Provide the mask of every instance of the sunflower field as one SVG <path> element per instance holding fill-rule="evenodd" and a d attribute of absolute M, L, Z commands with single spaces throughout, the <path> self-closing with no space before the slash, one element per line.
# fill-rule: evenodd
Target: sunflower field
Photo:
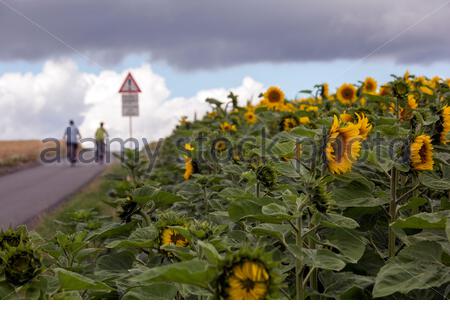
<path fill-rule="evenodd" d="M 190 121 L 184 116 L 170 136 L 141 150 L 127 150 L 121 156 L 123 173 L 111 175 L 115 186 L 103 199 L 116 209 L 116 215 L 111 217 L 87 208 L 70 213 L 52 239 L 45 239 L 24 227 L 2 231 L 0 235 L 0 297 L 7 299 L 448 299 L 450 292 L 450 81 L 439 78 L 416 77 L 407 73 L 381 86 L 370 76 L 358 84 L 344 84 L 331 93 L 326 82 L 299 93 L 300 98 L 288 101 L 280 87 L 271 87 L 261 94 L 259 104 L 239 105 L 237 96 L 230 92 L 228 101 L 206 99 L 212 109 L 200 120 Z"/>

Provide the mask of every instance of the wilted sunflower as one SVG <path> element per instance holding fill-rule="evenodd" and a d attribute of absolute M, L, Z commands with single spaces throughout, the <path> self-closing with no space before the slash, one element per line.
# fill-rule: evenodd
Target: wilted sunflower
<path fill-rule="evenodd" d="M 291 116 L 289 116 L 284 118 L 283 118 L 280 124 L 280 127 L 281 131 L 289 131 L 297 126 L 298 126 L 298 120 L 295 118 Z"/>
<path fill-rule="evenodd" d="M 447 136 L 450 132 L 450 106 L 447 106 L 443 108 L 442 113 L 442 130 L 440 138 L 440 140 L 442 144 L 446 144 L 449 143 L 449 139 L 447 139 Z"/>
<path fill-rule="evenodd" d="M 275 86 L 270 86 L 264 94 L 264 98 L 266 103 L 269 108 L 273 108 L 280 104 L 283 104 L 284 102 L 285 97 L 284 93 L 280 88 Z"/>
<path fill-rule="evenodd" d="M 252 111 L 247 111 L 244 115 L 244 117 L 247 123 L 251 125 L 255 124 L 257 119 L 255 113 Z"/>
<path fill-rule="evenodd" d="M 427 135 L 423 134 L 416 137 L 412 143 L 410 147 L 410 156 L 411 164 L 415 170 L 433 170 L 433 147 L 431 141 L 431 137 Z"/>
<path fill-rule="evenodd" d="M 259 182 L 264 186 L 267 188 L 270 188 L 274 186 L 276 182 L 277 178 L 277 173 L 273 167 L 268 164 L 264 164 L 266 165 L 260 165 L 256 170 L 256 177 L 258 181 Z"/>
<path fill-rule="evenodd" d="M 367 77 L 364 82 L 363 85 L 363 91 L 367 93 L 375 93 L 377 88 L 377 82 L 374 78 L 370 77 Z"/>
<path fill-rule="evenodd" d="M 335 115 L 333 121 L 328 137 L 328 140 L 325 149 L 325 154 L 328 167 L 333 174 L 341 174 L 351 170 L 353 162 L 356 161 L 360 154 L 362 137 L 360 135 L 360 126 L 357 124 L 349 123 L 344 127 L 340 127 L 340 123 L 337 117 Z"/>
<path fill-rule="evenodd" d="M 359 128 L 359 134 L 363 140 L 367 139 L 368 135 L 370 132 L 372 128 L 372 126 L 369 122 L 368 118 L 366 117 L 364 113 L 359 114 L 357 113 L 356 112 L 357 119 L 358 117 L 357 125 Z"/>
<path fill-rule="evenodd" d="M 226 121 L 221 124 L 220 125 L 220 129 L 225 132 L 235 132 L 237 130 L 236 125 L 230 123 Z"/>
<path fill-rule="evenodd" d="M 188 245 L 188 240 L 180 233 L 176 230 L 172 228 L 168 227 L 166 227 L 161 233 L 161 245 L 174 245 L 180 247 L 184 247 Z"/>
<path fill-rule="evenodd" d="M 339 101 L 344 104 L 348 104 L 352 103 L 356 101 L 356 88 L 352 85 L 347 83 L 343 83 L 338 89 L 336 94 Z"/>

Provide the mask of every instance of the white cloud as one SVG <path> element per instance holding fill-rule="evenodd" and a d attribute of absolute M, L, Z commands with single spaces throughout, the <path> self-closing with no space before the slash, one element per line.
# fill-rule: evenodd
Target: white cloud
<path fill-rule="evenodd" d="M 97 75 L 81 72 L 73 61 L 69 60 L 47 61 L 40 73 L 8 73 L 0 76 L 0 135 L 1 139 L 38 139 L 48 137 L 60 138 L 69 119 L 74 119 L 79 126 L 83 137 L 92 137 L 99 123 L 103 121 L 111 137 L 128 138 L 128 119 L 121 116 L 121 100 L 118 90 L 128 70 L 121 72 L 106 70 Z M 208 96 L 225 101 L 230 90 L 238 94 L 241 103 L 245 104 L 247 100 L 256 101 L 259 93 L 263 91 L 263 85 L 249 77 L 245 77 L 239 86 L 227 89 L 221 88 L 202 90 L 192 97 L 171 97 L 163 77 L 155 73 L 148 64 L 131 70 L 142 91 L 140 95 L 140 116 L 133 119 L 133 135 L 138 138 L 146 137 L 149 141 L 168 135 L 183 114 L 192 119 L 195 113 L 200 117 L 210 108 L 204 101 Z"/>

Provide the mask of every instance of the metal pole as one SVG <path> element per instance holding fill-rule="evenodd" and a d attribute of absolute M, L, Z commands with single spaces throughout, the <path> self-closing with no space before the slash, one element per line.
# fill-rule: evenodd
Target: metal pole
<path fill-rule="evenodd" d="M 132 133 L 132 116 L 129 116 L 129 129 L 130 145 L 130 149 L 131 149 L 133 145 L 133 141 L 131 140 L 133 136 Z"/>

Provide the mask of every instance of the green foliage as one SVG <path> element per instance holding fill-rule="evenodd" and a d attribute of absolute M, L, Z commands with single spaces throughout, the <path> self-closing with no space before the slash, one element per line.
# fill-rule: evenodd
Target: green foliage
<path fill-rule="evenodd" d="M 45 232 L 45 239 L 22 228 L 0 232 L 0 297 L 34 299 L 327 299 L 379 299 L 447 298 L 450 281 L 450 237 L 449 168 L 448 145 L 433 142 L 433 170 L 421 171 L 411 163 L 411 146 L 417 136 L 441 137 L 441 121 L 436 112 L 444 106 L 434 95 L 448 95 L 448 86 L 432 86 L 432 80 L 399 77 L 386 85 L 391 93 L 383 95 L 365 93 L 361 87 L 356 92 L 355 102 L 347 103 L 318 91 L 304 91 L 308 98 L 271 105 L 265 100 L 258 106 L 239 106 L 237 96 L 230 92 L 228 103 L 207 99 L 213 109 L 205 118 L 190 123 L 184 118 L 162 145 L 151 144 L 143 150 L 126 150 L 121 156 L 121 170 L 109 175 L 108 184 L 100 187 L 102 202 L 111 206 L 112 214 L 108 214 L 103 206 L 89 205 L 85 209 L 79 202 L 52 226 L 52 232 Z M 364 142 L 360 160 L 354 158 L 346 173 L 332 172 L 327 152 L 333 145 L 330 141 L 333 117 L 343 113 L 355 119 L 363 113 L 372 127 L 367 140 L 363 140 L 362 126 L 359 122 L 340 124 L 341 133 L 356 126 L 360 132 L 356 137 Z M 380 146 L 370 144 L 371 134 L 385 138 Z M 196 167 L 192 174 L 184 175 L 189 157 Z M 408 95 L 413 95 L 419 104 L 414 110 L 407 103 Z M 292 118 L 294 128 L 280 127 L 280 121 Z M 424 85 L 434 89 L 432 96 L 416 88 Z M 406 145 L 398 147 L 394 143 L 400 138 L 406 139 Z M 149 151 L 159 152 L 157 159 L 147 158 Z M 250 112 L 256 119 L 256 123 L 247 120 Z"/>

